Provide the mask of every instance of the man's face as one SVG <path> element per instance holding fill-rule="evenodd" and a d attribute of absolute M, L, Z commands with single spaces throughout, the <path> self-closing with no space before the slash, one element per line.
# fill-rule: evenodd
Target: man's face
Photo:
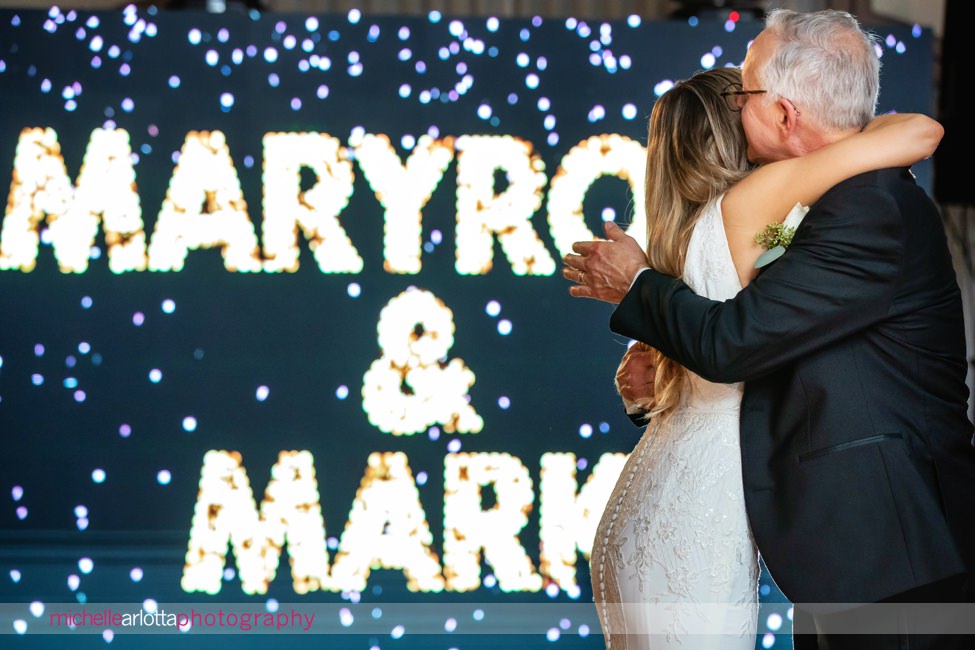
<path fill-rule="evenodd" d="M 751 162 L 761 164 L 785 158 L 782 154 L 782 144 L 779 140 L 779 134 L 776 124 L 774 105 L 767 103 L 766 98 L 761 95 L 745 95 L 741 115 L 742 121 L 748 144 L 748 157 Z M 764 65 L 771 51 L 772 39 L 766 32 L 762 32 L 755 39 L 748 50 L 742 68 L 742 85 L 744 90 L 765 90 L 758 79 L 757 73 Z"/>

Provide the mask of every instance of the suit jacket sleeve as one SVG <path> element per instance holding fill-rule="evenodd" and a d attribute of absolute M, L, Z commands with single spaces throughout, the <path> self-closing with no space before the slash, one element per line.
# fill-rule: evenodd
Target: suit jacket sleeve
<path fill-rule="evenodd" d="M 644 271 L 611 316 L 612 331 L 645 342 L 710 381 L 730 383 L 749 380 L 774 371 L 811 352 L 865 328 L 886 317 L 891 307 L 903 248 L 903 221 L 892 195 L 869 179 L 876 179 L 877 172 L 853 178 L 830 191 L 809 212 L 786 253 L 730 301 L 717 302 L 698 296 L 681 281 L 654 271 Z"/>

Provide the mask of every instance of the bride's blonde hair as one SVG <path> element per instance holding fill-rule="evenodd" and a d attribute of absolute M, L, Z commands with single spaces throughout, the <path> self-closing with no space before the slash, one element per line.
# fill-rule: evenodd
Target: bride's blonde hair
<path fill-rule="evenodd" d="M 691 233 L 704 207 L 748 173 L 747 145 L 739 114 L 721 93 L 731 85 L 742 83 L 738 68 L 719 68 L 698 73 L 678 83 L 655 102 L 649 122 L 646 181 L 647 254 L 651 268 L 674 277 L 682 277 Z M 686 370 L 676 362 L 656 351 L 655 360 L 654 400 L 649 414 L 653 417 L 667 416 L 679 402 L 681 388 Z"/>

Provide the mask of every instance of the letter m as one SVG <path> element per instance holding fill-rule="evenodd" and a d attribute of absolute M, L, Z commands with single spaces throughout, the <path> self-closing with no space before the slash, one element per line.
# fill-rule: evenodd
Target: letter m
<path fill-rule="evenodd" d="M 185 592 L 202 591 L 211 594 L 219 593 L 223 579 L 227 553 L 232 547 L 243 591 L 250 594 L 264 594 L 275 577 L 283 547 L 288 544 L 295 591 L 301 594 L 327 587 L 329 569 L 324 526 L 312 455 L 306 451 L 282 451 L 272 470 L 259 513 L 239 452 L 211 450 L 205 455 L 181 584 Z"/>
<path fill-rule="evenodd" d="M 76 186 L 69 178 L 56 132 L 52 129 L 28 128 L 21 132 L 16 149 L 11 186 L 0 236 L 0 270 L 32 271 L 36 265 L 42 221 L 48 226 L 44 241 L 51 244 L 61 272 L 86 272 L 100 221 L 103 223 L 110 269 L 115 273 L 146 269 L 145 239 L 140 202 L 137 192 L 128 132 L 120 129 L 96 129 L 92 132 Z"/>

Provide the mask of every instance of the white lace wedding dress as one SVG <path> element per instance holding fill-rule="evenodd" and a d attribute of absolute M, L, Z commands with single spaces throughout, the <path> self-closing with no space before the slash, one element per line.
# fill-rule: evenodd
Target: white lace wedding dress
<path fill-rule="evenodd" d="M 739 445 L 739 412 L 742 384 L 714 384 L 688 372 L 680 403 L 672 417 L 659 425 L 652 421 L 628 459 L 599 523 L 591 556 L 592 588 L 608 650 L 637 649 L 754 650 L 757 623 L 759 566 L 745 511 Z M 741 288 L 729 251 L 718 199 L 704 210 L 689 243 L 683 279 L 697 294 L 722 301 L 734 296 Z"/>

